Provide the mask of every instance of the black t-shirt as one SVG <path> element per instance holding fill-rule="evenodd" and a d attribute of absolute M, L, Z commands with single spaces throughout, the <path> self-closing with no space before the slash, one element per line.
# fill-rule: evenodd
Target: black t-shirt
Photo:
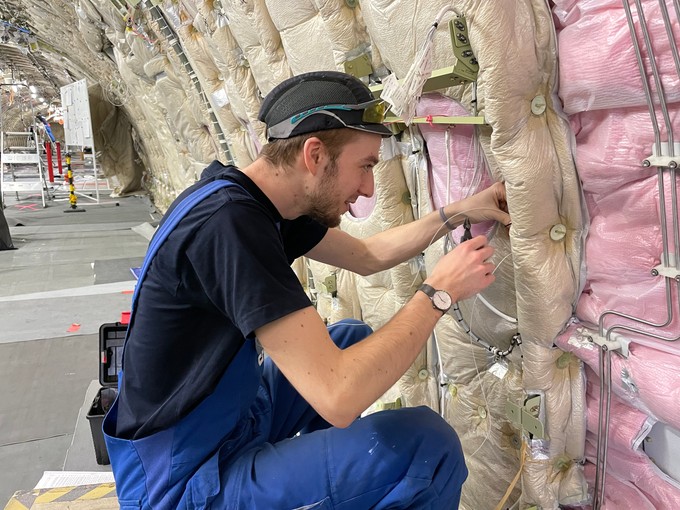
<path fill-rule="evenodd" d="M 212 392 L 244 341 L 252 341 L 256 329 L 297 310 L 310 306 L 310 302 L 290 265 L 294 260 L 314 247 L 326 234 L 327 228 L 305 216 L 291 221 L 282 219 L 273 204 L 247 176 L 234 167 L 226 167 L 215 161 L 205 171 L 201 181 L 184 191 L 171 207 L 165 217 L 186 196 L 209 179 L 224 178 L 240 185 L 220 189 L 196 205 L 178 224 L 158 251 L 141 286 L 124 354 L 124 372 L 117 423 L 117 437 L 136 439 L 168 427 L 187 414 Z"/>

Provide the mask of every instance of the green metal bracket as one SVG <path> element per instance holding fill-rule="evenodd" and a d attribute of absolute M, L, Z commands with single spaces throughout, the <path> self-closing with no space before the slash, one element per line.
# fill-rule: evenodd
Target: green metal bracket
<path fill-rule="evenodd" d="M 323 280 L 322 284 L 325 289 L 327 293 L 332 294 L 337 293 L 337 277 L 334 273 L 330 275 Z"/>
<path fill-rule="evenodd" d="M 455 65 L 434 70 L 423 87 L 423 93 L 439 90 L 477 80 L 479 65 L 472 51 L 469 39 L 467 23 L 465 17 L 457 16 L 449 22 L 449 27 L 453 51 L 457 61 Z M 416 124 L 420 123 L 437 124 L 476 124 L 481 125 L 486 124 L 484 117 L 476 116 L 452 117 L 439 116 L 435 117 L 415 117 L 411 122 Z M 382 83 L 369 87 L 374 97 L 379 98 L 383 89 Z M 403 121 L 397 117 L 387 117 L 384 123 L 394 125 Z"/>
<path fill-rule="evenodd" d="M 359 78 L 370 75 L 373 71 L 371 61 L 368 55 L 365 53 L 353 59 L 344 62 L 344 66 L 345 72 Z"/>
<path fill-rule="evenodd" d="M 479 69 L 479 65 L 472 51 L 469 36 L 467 23 L 464 16 L 458 16 L 449 21 L 449 27 L 452 44 L 453 52 L 457 60 L 456 64 L 453 67 L 453 74 L 459 79 L 459 84 L 469 82 L 476 81 Z"/>
<path fill-rule="evenodd" d="M 545 439 L 545 432 L 543 423 L 538 419 L 539 415 L 542 398 L 540 395 L 534 395 L 526 400 L 523 406 L 510 401 L 506 402 L 506 411 L 508 419 L 514 426 L 533 435 L 537 439 Z"/>
<path fill-rule="evenodd" d="M 388 410 L 399 409 L 403 407 L 401 399 L 401 397 L 399 397 L 393 402 L 382 402 L 377 405 L 378 410 Z"/>
<path fill-rule="evenodd" d="M 110 0 L 114 7 L 120 14 L 121 16 L 126 17 L 127 15 L 127 6 L 125 1 L 123 0 Z M 133 4 L 133 6 L 135 5 L 137 4 Z"/>
<path fill-rule="evenodd" d="M 455 66 L 447 66 L 433 71 L 423 87 L 423 93 L 447 88 L 451 86 L 458 85 L 464 82 L 461 78 Z M 379 97 L 383 89 L 383 84 L 377 84 L 369 87 L 375 97 Z"/>
<path fill-rule="evenodd" d="M 485 118 L 482 116 L 434 116 L 430 117 L 414 117 L 411 122 L 413 124 L 427 124 L 462 125 L 482 125 L 486 124 Z M 387 116 L 384 120 L 386 124 L 404 122 L 399 117 Z"/>
<path fill-rule="evenodd" d="M 433 71 L 423 87 L 423 93 L 447 88 L 456 85 L 473 81 L 476 81 L 479 69 L 478 63 L 471 49 L 468 33 L 467 23 L 464 17 L 456 17 L 449 22 L 453 51 L 457 61 L 455 65 L 442 68 Z M 379 97 L 383 87 L 381 83 L 370 87 L 371 91 L 375 97 Z"/>

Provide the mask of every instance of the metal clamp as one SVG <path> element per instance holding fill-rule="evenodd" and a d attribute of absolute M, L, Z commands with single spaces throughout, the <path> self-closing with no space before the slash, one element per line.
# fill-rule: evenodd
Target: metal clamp
<path fill-rule="evenodd" d="M 532 395 L 527 398 L 522 406 L 509 400 L 506 402 L 506 413 L 509 421 L 519 429 L 528 432 L 536 439 L 545 439 L 545 428 L 544 423 L 540 420 L 541 415 L 542 395 Z"/>
<path fill-rule="evenodd" d="M 664 277 L 673 279 L 680 282 L 680 271 L 676 267 L 676 263 L 675 254 L 671 253 L 668 253 L 668 265 L 660 264 L 654 267 L 651 271 L 652 276 L 658 276 L 660 275 Z"/>

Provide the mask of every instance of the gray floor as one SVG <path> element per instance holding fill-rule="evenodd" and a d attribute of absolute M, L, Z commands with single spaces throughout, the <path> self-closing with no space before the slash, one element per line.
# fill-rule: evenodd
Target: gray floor
<path fill-rule="evenodd" d="M 18 201 L 7 195 L 5 214 L 16 250 L 0 251 L 0 509 L 16 490 L 33 488 L 45 471 L 98 471 L 110 469 L 96 464 L 90 426 L 86 414 L 98 388 L 98 332 L 100 324 L 119 321 L 121 312 L 129 310 L 134 281 L 130 268 L 140 266 L 148 243 L 148 238 L 159 216 L 145 197 L 102 198 L 100 206 L 85 200 L 79 202 L 86 212 L 63 214 L 68 205 L 63 202 L 51 202 L 43 209 L 37 196 Z"/>

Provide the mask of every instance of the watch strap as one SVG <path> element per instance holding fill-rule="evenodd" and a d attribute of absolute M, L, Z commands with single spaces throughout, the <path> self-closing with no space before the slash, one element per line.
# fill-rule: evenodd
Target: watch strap
<path fill-rule="evenodd" d="M 427 284 L 423 283 L 417 290 L 424 292 L 427 296 L 431 298 L 433 297 L 436 290 L 431 286 Z"/>

